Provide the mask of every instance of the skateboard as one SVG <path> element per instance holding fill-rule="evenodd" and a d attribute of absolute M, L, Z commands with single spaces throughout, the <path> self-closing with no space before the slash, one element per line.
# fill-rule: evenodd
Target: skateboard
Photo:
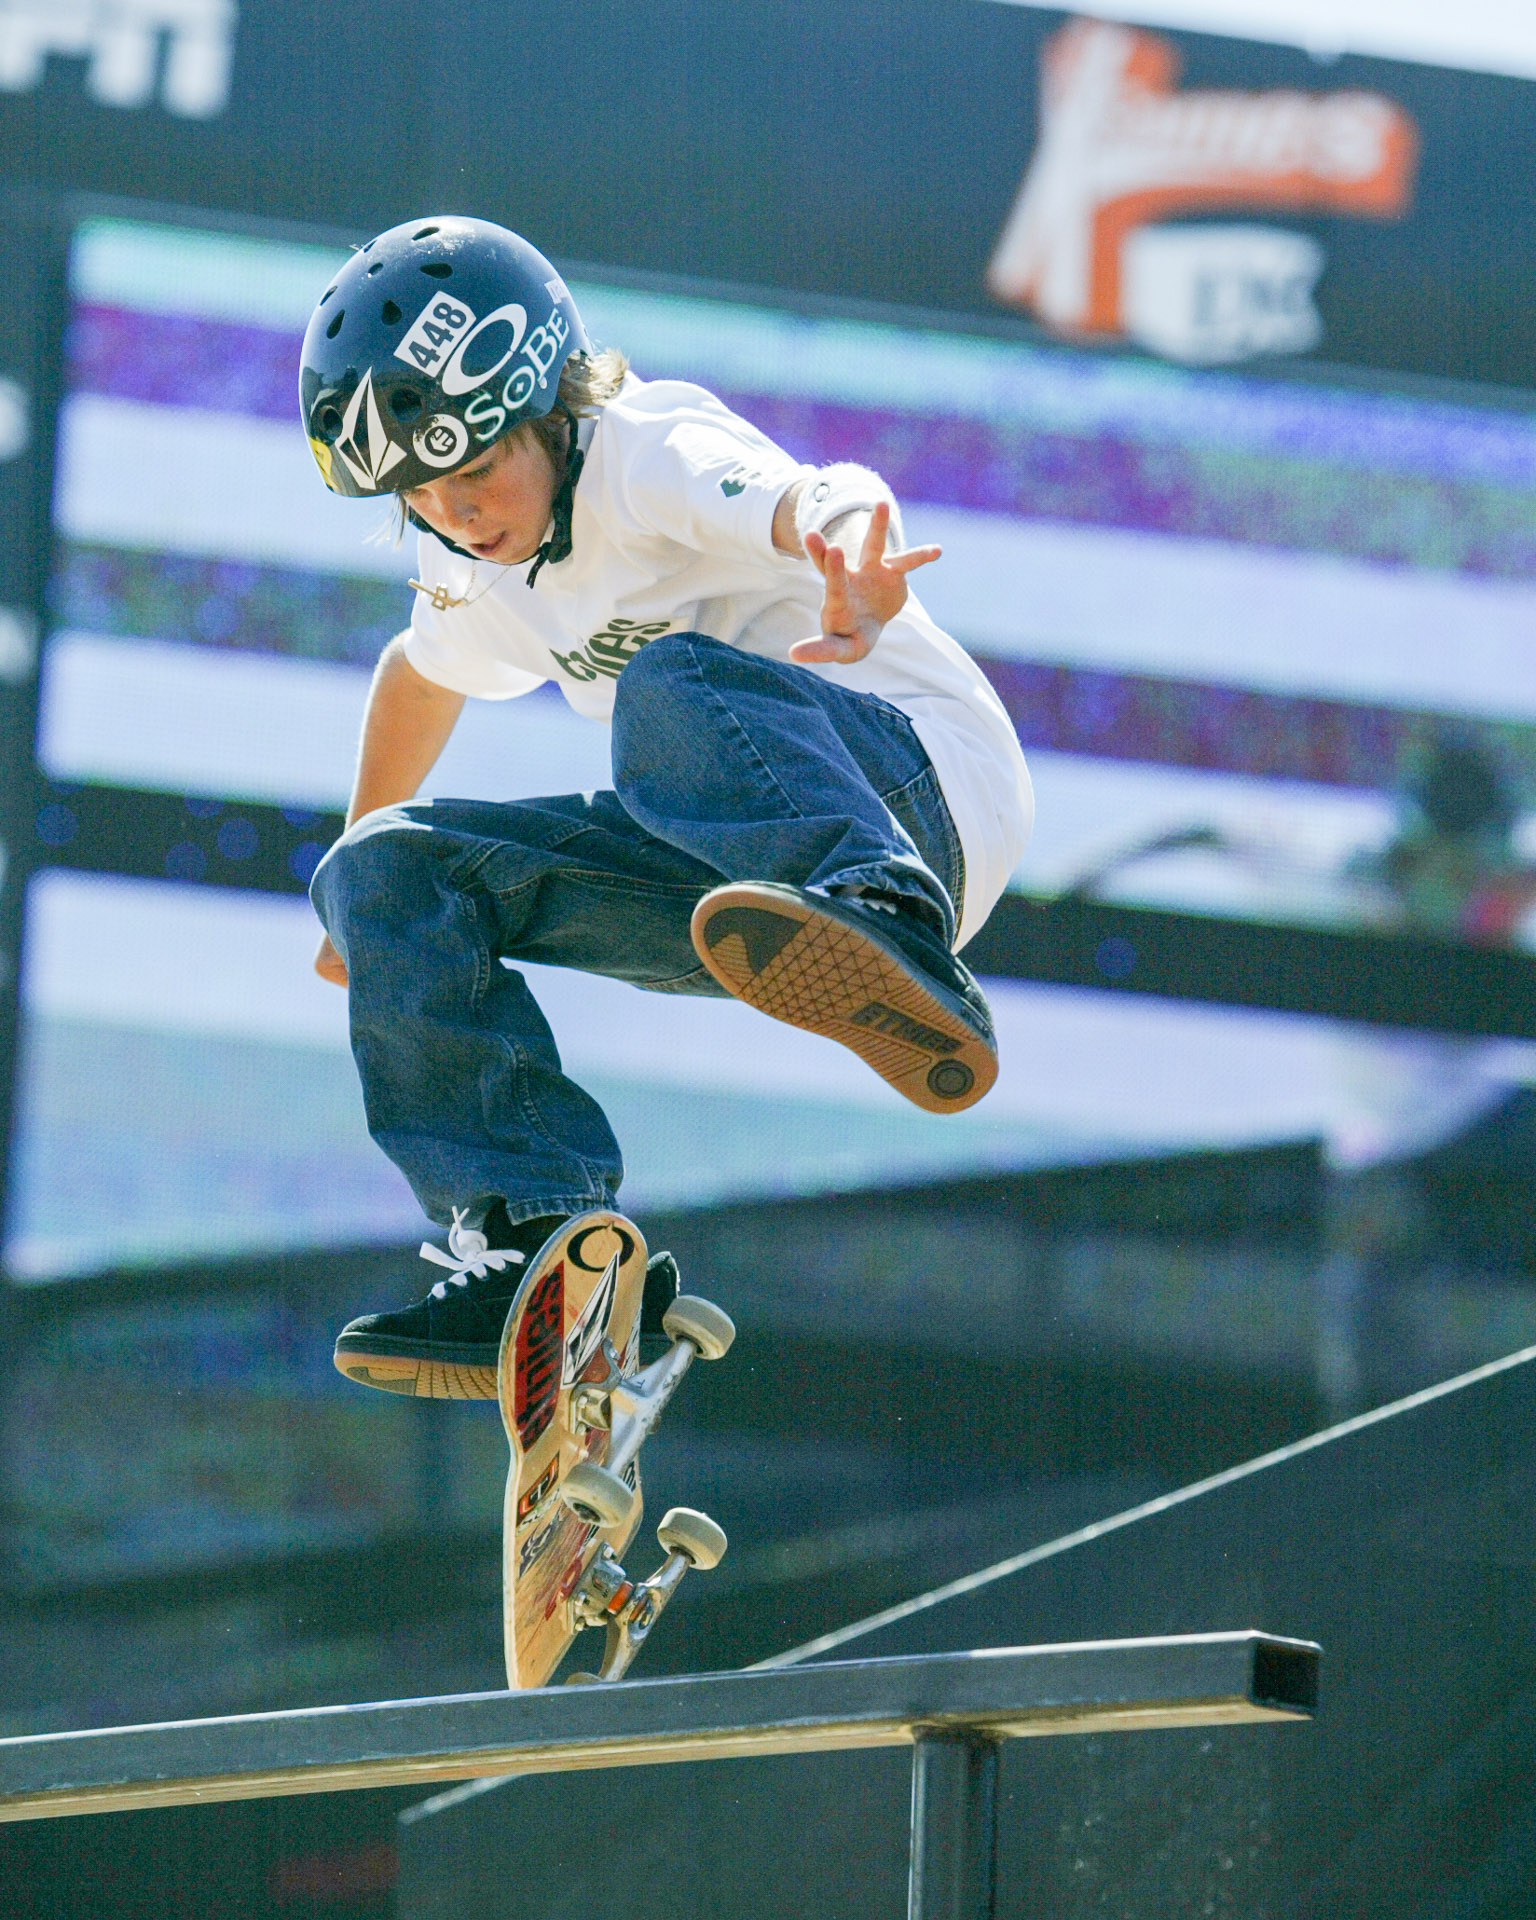
<path fill-rule="evenodd" d="M 688 1569 L 716 1566 L 726 1548 L 726 1535 L 708 1516 L 685 1507 L 668 1510 L 657 1531 L 666 1559 L 648 1580 L 632 1581 L 618 1558 L 634 1539 L 643 1513 L 638 1454 L 694 1358 L 723 1358 L 736 1333 L 729 1316 L 709 1301 L 680 1294 L 663 1319 L 672 1347 L 643 1370 L 639 1366 L 640 1312 L 648 1252 L 640 1229 L 619 1213 L 593 1210 L 568 1220 L 530 1262 L 504 1323 L 497 1368 L 498 1401 L 511 1452 L 503 1524 L 503 1620 L 508 1684 L 515 1689 L 546 1685 L 582 1628 L 602 1625 L 607 1635 L 599 1673 L 572 1675 L 571 1680 L 614 1680 L 625 1672 Z"/>

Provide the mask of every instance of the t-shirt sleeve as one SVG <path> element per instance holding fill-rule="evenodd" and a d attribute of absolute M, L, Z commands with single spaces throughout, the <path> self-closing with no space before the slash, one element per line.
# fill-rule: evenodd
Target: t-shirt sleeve
<path fill-rule="evenodd" d="M 799 564 L 774 550 L 771 525 L 777 504 L 790 484 L 812 472 L 718 401 L 705 408 L 690 409 L 684 418 L 654 420 L 634 438 L 626 478 L 629 509 L 644 528 L 702 553 L 727 552 L 770 566 Z"/>

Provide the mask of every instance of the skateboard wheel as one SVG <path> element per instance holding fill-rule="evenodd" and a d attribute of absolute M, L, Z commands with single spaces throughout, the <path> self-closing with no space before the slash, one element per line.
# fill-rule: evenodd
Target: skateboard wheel
<path fill-rule="evenodd" d="M 620 1477 L 589 1461 L 582 1461 L 572 1467 L 561 1484 L 560 1495 L 564 1503 L 580 1520 L 603 1526 L 616 1526 L 629 1519 L 637 1494 Z"/>
<path fill-rule="evenodd" d="M 573 1671 L 566 1676 L 563 1684 L 569 1686 L 578 1685 L 583 1686 L 600 1684 L 600 1675 L 585 1671 Z"/>
<path fill-rule="evenodd" d="M 736 1335 L 735 1324 L 726 1312 L 710 1301 L 697 1296 L 679 1295 L 668 1308 L 663 1317 L 664 1331 L 675 1340 L 686 1339 L 697 1348 L 700 1357 L 706 1360 L 720 1360 L 728 1351 Z"/>
<path fill-rule="evenodd" d="M 722 1528 L 703 1512 L 682 1507 L 674 1507 L 665 1514 L 657 1529 L 658 1542 L 666 1552 L 680 1552 L 694 1568 L 705 1570 L 715 1567 L 727 1550 L 727 1537 Z"/>

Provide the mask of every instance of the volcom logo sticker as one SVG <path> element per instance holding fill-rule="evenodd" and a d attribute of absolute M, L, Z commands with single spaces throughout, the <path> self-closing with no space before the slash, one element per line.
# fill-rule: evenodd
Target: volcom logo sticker
<path fill-rule="evenodd" d="M 406 451 L 387 434 L 373 388 L 371 367 L 354 392 L 344 416 L 342 433 L 334 449 L 360 486 L 372 490 L 378 489 L 386 475 L 406 457 Z"/>
<path fill-rule="evenodd" d="M 463 422 L 453 415 L 442 413 L 433 416 L 415 431 L 412 442 L 416 454 L 425 464 L 437 468 L 448 468 L 461 459 L 469 444 L 469 432 Z"/>

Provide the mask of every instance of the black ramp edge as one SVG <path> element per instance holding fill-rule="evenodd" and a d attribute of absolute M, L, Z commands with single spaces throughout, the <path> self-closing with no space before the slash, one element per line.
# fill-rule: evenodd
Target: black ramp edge
<path fill-rule="evenodd" d="M 1302 1644 L 1268 1639 L 1255 1642 L 1252 1696 L 1257 1703 L 1311 1717 L 1316 1713 L 1318 1705 L 1320 1664 L 1317 1649 Z"/>

